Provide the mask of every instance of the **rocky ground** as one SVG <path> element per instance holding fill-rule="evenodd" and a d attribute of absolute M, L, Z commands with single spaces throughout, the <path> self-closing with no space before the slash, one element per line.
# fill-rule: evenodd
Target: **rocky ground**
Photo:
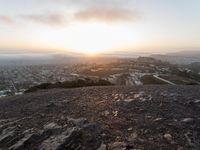
<path fill-rule="evenodd" d="M 155 150 L 159 149 L 166 150 L 196 150 L 200 149 L 200 86 L 169 86 L 139 86 L 131 87 L 127 86 L 99 87 L 93 87 L 70 89 L 54 89 L 33 93 L 25 94 L 21 96 L 11 97 L 0 99 L 0 150 L 61 150 L 63 149 L 70 150 Z"/>

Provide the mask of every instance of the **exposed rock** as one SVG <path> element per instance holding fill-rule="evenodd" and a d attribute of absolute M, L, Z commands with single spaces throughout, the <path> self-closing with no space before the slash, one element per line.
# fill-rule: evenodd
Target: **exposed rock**
<path fill-rule="evenodd" d="M 115 117 L 119 116 L 118 115 L 118 111 L 114 111 L 112 112 Z"/>
<path fill-rule="evenodd" d="M 184 134 L 187 141 L 190 146 L 195 147 L 197 146 L 193 143 L 191 137 L 190 139 L 191 133 L 188 132 Z"/>
<path fill-rule="evenodd" d="M 106 110 L 102 113 L 103 116 L 107 116 L 111 113 L 107 110 Z"/>
<path fill-rule="evenodd" d="M 181 120 L 181 122 L 188 123 L 190 123 L 194 121 L 194 119 L 192 118 L 185 118 Z"/>
<path fill-rule="evenodd" d="M 24 148 L 25 142 L 29 140 L 33 135 L 34 134 L 27 134 L 15 144 L 8 148 L 11 150 L 19 150 Z"/>
<path fill-rule="evenodd" d="M 96 150 L 107 150 L 107 146 L 106 145 L 102 143 L 101 146 Z"/>
<path fill-rule="evenodd" d="M 163 118 L 157 118 L 153 120 L 156 122 L 158 122 L 163 120 Z"/>
<path fill-rule="evenodd" d="M 132 128 L 128 128 L 128 131 L 134 130 Z"/>
<path fill-rule="evenodd" d="M 168 141 L 172 141 L 172 135 L 168 133 L 166 133 L 166 135 L 165 133 L 163 137 Z"/>
<path fill-rule="evenodd" d="M 0 144 L 5 142 L 9 140 L 11 137 L 12 139 L 12 135 L 13 137 L 15 132 L 15 127 L 9 127 L 5 129 L 4 129 L 1 134 L 0 137 Z"/>
<path fill-rule="evenodd" d="M 47 103 L 46 107 L 56 107 L 56 104 L 53 102 L 52 102 L 48 104 Z"/>
<path fill-rule="evenodd" d="M 66 149 L 70 149 L 68 150 L 75 149 L 83 149 L 90 150 L 97 149 L 101 144 L 101 140 L 100 142 L 99 135 L 97 133 L 98 131 L 91 130 L 91 129 L 89 126 L 87 129 L 86 125 L 84 128 L 76 128 L 70 129 L 70 130 L 65 139 L 63 143 L 57 148 L 55 148 L 59 150 Z"/>
<path fill-rule="evenodd" d="M 124 100 L 126 102 L 131 102 L 135 100 L 133 98 L 129 98 Z"/>
<path fill-rule="evenodd" d="M 200 103 L 200 99 L 197 99 L 193 102 L 196 103 Z"/>
<path fill-rule="evenodd" d="M 112 143 L 109 147 L 110 149 L 115 150 L 123 150 L 125 147 L 125 142 L 116 142 Z"/>
<path fill-rule="evenodd" d="M 79 127 L 82 127 L 86 122 L 87 124 L 87 119 L 85 118 L 81 118 L 75 119 L 68 117 L 68 121 L 72 122 L 73 124 Z"/>
<path fill-rule="evenodd" d="M 49 123 L 44 126 L 44 128 L 45 130 L 57 128 L 59 128 L 61 127 L 56 124 L 57 123 L 51 122 L 53 123 Z"/>
<path fill-rule="evenodd" d="M 129 141 L 133 142 L 138 136 L 139 135 L 135 132 L 134 132 L 128 137 L 128 141 Z"/>

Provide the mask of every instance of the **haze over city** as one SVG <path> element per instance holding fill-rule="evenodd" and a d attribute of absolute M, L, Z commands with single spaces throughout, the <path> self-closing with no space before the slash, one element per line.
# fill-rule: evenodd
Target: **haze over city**
<path fill-rule="evenodd" d="M 49 53 L 53 52 L 70 53 L 79 53 L 89 55 L 105 53 L 114 53 L 118 51 L 122 53 L 130 52 L 145 53 L 162 53 L 182 51 L 198 51 L 200 47 L 200 8 L 199 10 L 200 0 L 168 0 L 166 1 L 160 0 L 88 0 L 14 0 L 10 1 L 0 0 L 0 53 Z"/>

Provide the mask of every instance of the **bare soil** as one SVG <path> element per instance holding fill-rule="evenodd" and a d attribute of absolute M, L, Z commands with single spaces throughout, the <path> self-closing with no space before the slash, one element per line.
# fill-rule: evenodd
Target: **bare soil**
<path fill-rule="evenodd" d="M 0 99 L 0 150 L 53 150 L 128 150 L 155 150 L 159 149 L 164 150 L 200 150 L 200 86 L 181 86 L 159 85 L 149 85 L 147 86 L 122 86 L 100 87 L 93 87 L 69 89 L 54 89 L 25 94 L 21 96 L 9 97 Z"/>

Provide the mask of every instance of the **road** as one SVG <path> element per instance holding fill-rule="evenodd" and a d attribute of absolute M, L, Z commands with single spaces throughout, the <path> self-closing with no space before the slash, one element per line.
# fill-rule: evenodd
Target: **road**
<path fill-rule="evenodd" d="M 172 82 L 162 78 L 157 75 L 153 75 L 154 77 L 162 81 L 171 85 L 176 85 L 176 84 Z"/>

